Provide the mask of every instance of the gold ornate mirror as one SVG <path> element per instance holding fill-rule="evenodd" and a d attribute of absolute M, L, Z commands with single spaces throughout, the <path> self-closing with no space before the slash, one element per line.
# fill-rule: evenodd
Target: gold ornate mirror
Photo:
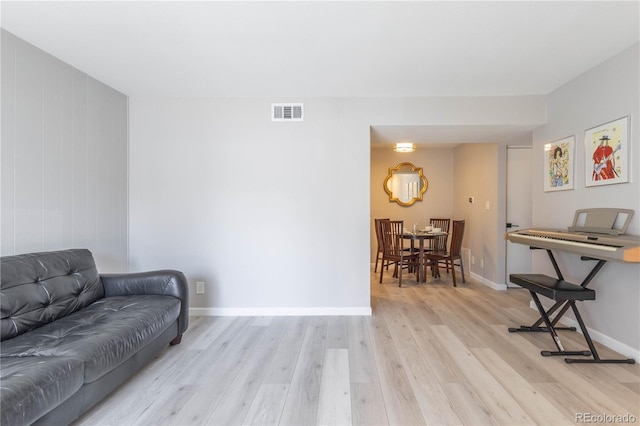
<path fill-rule="evenodd" d="M 419 200 L 421 201 L 428 186 L 427 178 L 423 176 L 423 169 L 407 162 L 398 164 L 395 168 L 389 168 L 389 173 L 384 181 L 383 187 L 385 191 L 389 196 L 389 202 L 395 202 L 402 206 L 410 206 Z"/>

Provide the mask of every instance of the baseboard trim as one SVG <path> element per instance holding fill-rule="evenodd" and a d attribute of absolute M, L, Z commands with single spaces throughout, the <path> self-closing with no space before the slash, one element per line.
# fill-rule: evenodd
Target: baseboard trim
<path fill-rule="evenodd" d="M 192 316 L 372 316 L 372 311 L 371 307 L 347 307 L 343 308 L 333 307 L 306 307 L 284 308 L 197 308 L 191 307 L 188 312 Z"/>
<path fill-rule="evenodd" d="M 500 291 L 506 291 L 507 289 L 507 285 L 505 284 L 499 284 L 491 281 L 481 276 L 474 273 L 470 273 L 469 275 L 474 281 L 487 286 L 495 290 Z"/>
<path fill-rule="evenodd" d="M 588 332 L 592 339 L 593 340 L 617 352 L 625 357 L 634 359 L 635 361 L 640 363 L 640 350 L 631 347 L 603 333 L 588 327 L 587 328 Z M 575 319 L 564 316 L 560 322 L 564 326 L 571 327 L 575 327 L 577 332 L 583 334 L 578 323 Z M 530 302 L 530 308 L 538 313 L 538 311 L 532 299 Z"/>

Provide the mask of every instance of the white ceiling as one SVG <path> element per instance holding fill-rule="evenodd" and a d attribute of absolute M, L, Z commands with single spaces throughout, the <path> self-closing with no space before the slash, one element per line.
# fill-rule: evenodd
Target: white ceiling
<path fill-rule="evenodd" d="M 334 96 L 341 97 L 486 96 L 546 94 L 640 40 L 639 1 L 508 2 L 366 1 L 286 1 L 282 2 L 208 1 L 185 2 L 129 1 L 44 1 L 1 1 L 2 27 L 114 88 L 132 97 L 301 97 Z M 419 126 L 413 129 L 419 137 L 431 129 L 441 142 L 469 139 L 459 134 L 465 128 L 448 129 L 442 126 L 430 129 Z M 400 129 L 377 129 L 380 141 Z M 510 129 L 482 129 L 500 135 Z"/>

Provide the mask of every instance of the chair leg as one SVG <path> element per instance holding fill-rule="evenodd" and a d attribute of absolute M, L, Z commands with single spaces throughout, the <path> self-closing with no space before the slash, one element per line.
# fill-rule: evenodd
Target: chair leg
<path fill-rule="evenodd" d="M 375 273 L 377 272 L 377 268 L 379 260 L 379 251 L 376 255 L 376 259 L 375 263 L 374 272 Z"/>
<path fill-rule="evenodd" d="M 440 273 L 439 269 L 440 261 L 436 259 L 432 259 L 434 260 L 430 261 L 431 270 L 431 274 L 433 278 L 440 278 Z"/>
<path fill-rule="evenodd" d="M 462 276 L 462 282 L 465 283 L 466 283 L 465 278 L 463 264 L 461 257 L 459 260 L 460 264 L 460 268 Z"/>
<path fill-rule="evenodd" d="M 385 267 L 381 267 L 380 278 L 379 283 L 382 283 L 384 268 Z M 384 264 L 384 257 L 383 259 L 383 266 Z"/>
<path fill-rule="evenodd" d="M 451 273 L 453 282 L 453 286 L 456 287 L 457 287 L 455 274 L 455 270 L 453 266 L 453 260 L 452 262 Z"/>

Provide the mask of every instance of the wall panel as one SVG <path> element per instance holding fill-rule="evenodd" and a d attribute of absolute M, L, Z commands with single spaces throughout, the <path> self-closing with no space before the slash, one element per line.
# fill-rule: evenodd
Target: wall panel
<path fill-rule="evenodd" d="M 51 248 L 60 247 L 61 237 L 61 212 L 60 207 L 61 189 L 61 176 L 62 170 L 60 166 L 62 138 L 61 128 L 62 124 L 61 115 L 62 73 L 63 64 L 52 57 L 45 57 L 43 63 L 44 67 L 43 78 L 43 131 L 42 136 L 43 176 L 42 180 L 43 190 L 43 197 L 42 202 L 47 211 L 43 215 L 43 249 L 47 251 Z"/>
<path fill-rule="evenodd" d="M 101 272 L 126 271 L 128 264 L 127 190 L 128 122 L 128 98 L 87 75 L 3 30 L 2 35 L 2 127 L 1 162 L 2 192 L 1 255 L 79 247 L 89 248 L 94 254 Z"/>
<path fill-rule="evenodd" d="M 43 212 L 42 208 L 43 194 L 43 57 L 38 50 L 29 45 L 16 44 L 15 61 L 16 77 L 15 81 L 14 152 L 14 188 L 15 216 L 14 220 L 15 234 L 20 236 L 14 243 L 16 252 L 32 251 L 32 247 L 42 247 L 43 225 Z M 3 102 L 3 108 L 9 106 Z"/>
<path fill-rule="evenodd" d="M 1 43 L 2 60 L 1 85 L 2 104 L 1 113 L 1 138 L 0 173 L 0 189 L 2 210 L 0 216 L 0 241 L 0 253 L 12 253 L 15 249 L 14 242 L 15 221 L 14 184 L 15 133 L 14 129 L 15 111 L 15 38 L 7 36 L 2 32 Z"/>

